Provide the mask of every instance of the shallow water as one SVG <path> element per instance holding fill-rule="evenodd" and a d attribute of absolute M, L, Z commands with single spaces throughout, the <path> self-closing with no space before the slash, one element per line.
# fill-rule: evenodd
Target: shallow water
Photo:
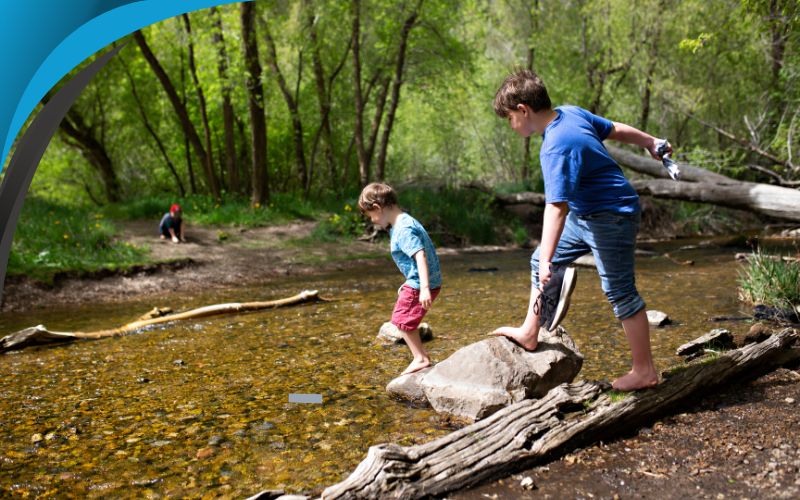
<path fill-rule="evenodd" d="M 389 318 L 401 277 L 389 260 L 334 274 L 289 279 L 262 287 L 220 291 L 192 297 L 176 296 L 172 304 L 156 303 L 145 298 L 115 305 L 56 308 L 0 316 L 0 335 L 41 323 L 54 330 L 95 330 L 124 324 L 155 306 L 171 306 L 178 310 L 219 302 L 261 300 L 293 295 L 303 289 L 317 289 L 332 302 L 185 322 L 119 338 L 32 349 L 0 356 L 0 416 L 0 491 L 9 494 L 55 495 L 59 497 L 240 497 L 273 488 L 309 492 L 341 480 L 364 458 L 368 446 L 384 442 L 417 444 L 452 430 L 431 410 L 409 408 L 388 398 L 383 387 L 411 361 L 406 346 L 383 347 L 372 342 L 381 323 Z M 736 292 L 737 264 L 733 250 L 710 247 L 671 252 L 675 258 L 695 260 L 695 266 L 682 266 L 659 256 L 637 258 L 637 284 L 649 308 L 666 311 L 677 324 L 652 331 L 653 350 L 660 369 L 674 362 L 675 347 L 720 325 L 735 331 L 747 330 L 749 322 L 711 323 L 709 317 L 740 315 Z M 427 318 L 437 337 L 426 345 L 434 361 L 442 360 L 460 347 L 479 340 L 494 327 L 523 321 L 529 286 L 529 251 L 443 256 L 444 289 Z M 629 369 L 629 354 L 623 332 L 603 295 L 595 270 L 581 268 L 569 315 L 563 324 L 586 357 L 580 378 L 610 379 Z M 322 393 L 323 404 L 288 403 L 289 393 Z M 497 272 L 468 272 L 473 267 L 497 267 Z"/>

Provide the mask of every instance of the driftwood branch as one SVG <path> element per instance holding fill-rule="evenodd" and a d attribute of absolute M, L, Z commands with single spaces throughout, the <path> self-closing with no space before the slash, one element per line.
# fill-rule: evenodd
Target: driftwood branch
<path fill-rule="evenodd" d="M 428 443 L 407 447 L 391 444 L 383 444 L 370 447 L 367 456 L 348 478 L 324 491 L 322 499 L 389 498 L 419 498 L 440 495 L 472 486 L 487 480 L 498 478 L 552 459 L 578 447 L 616 436 L 678 409 L 714 388 L 740 378 L 753 378 L 777 367 L 800 359 L 800 331 L 787 329 L 761 342 L 723 353 L 718 358 L 688 365 L 653 389 L 633 393 L 617 401 L 596 384 L 585 382 L 561 385 L 552 390 L 542 399 L 521 401 L 469 426 Z"/>
<path fill-rule="evenodd" d="M 29 346 L 53 343 L 63 343 L 83 339 L 97 339 L 118 336 L 133 332 L 152 325 L 189 319 L 225 314 L 238 313 L 289 306 L 322 300 L 316 290 L 310 291 L 306 290 L 294 296 L 278 300 L 240 303 L 229 303 L 206 306 L 179 313 L 155 317 L 145 317 L 117 328 L 92 332 L 57 332 L 49 331 L 42 325 L 29 328 L 7 335 L 0 340 L 0 353 L 24 348 Z M 157 316 L 160 309 L 156 308 L 149 316 Z"/>

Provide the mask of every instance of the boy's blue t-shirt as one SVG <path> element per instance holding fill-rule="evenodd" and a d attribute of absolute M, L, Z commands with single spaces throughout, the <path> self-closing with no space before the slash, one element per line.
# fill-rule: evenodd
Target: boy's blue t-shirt
<path fill-rule="evenodd" d="M 567 202 L 570 210 L 579 215 L 586 215 L 598 212 L 634 213 L 639 210 L 638 194 L 625 177 L 621 169 L 609 154 L 602 142 L 610 133 L 613 127 L 612 122 L 577 106 L 562 106 L 555 109 L 558 115 L 546 128 L 540 154 L 547 203 Z"/>
<path fill-rule="evenodd" d="M 433 243 L 424 227 L 414 218 L 403 212 L 397 218 L 394 225 L 390 230 L 390 249 L 392 257 L 399 269 L 406 278 L 404 284 L 416 289 L 420 289 L 419 273 L 414 255 L 420 250 L 424 249 L 427 261 L 430 289 L 440 288 L 442 282 L 439 261 Z"/>

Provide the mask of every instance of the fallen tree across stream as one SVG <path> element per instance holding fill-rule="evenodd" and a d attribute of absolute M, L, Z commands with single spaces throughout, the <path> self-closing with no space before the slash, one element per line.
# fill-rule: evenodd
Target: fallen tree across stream
<path fill-rule="evenodd" d="M 238 303 L 229 303 L 210 305 L 175 314 L 169 314 L 171 310 L 163 308 L 156 308 L 137 320 L 117 328 L 92 332 L 61 332 L 49 331 L 42 324 L 7 335 L 0 340 L 0 353 L 24 348 L 29 346 L 56 343 L 64 343 L 84 339 L 98 339 L 124 335 L 152 325 L 190 319 L 226 314 L 239 313 L 290 306 L 306 303 L 322 301 L 317 290 L 306 290 L 296 295 L 279 300 Z"/>
<path fill-rule="evenodd" d="M 748 211 L 781 219 L 800 222 L 800 190 L 776 185 L 739 181 L 729 177 L 683 163 L 680 164 L 682 174 L 681 181 L 676 182 L 668 178 L 667 172 L 658 161 L 609 145 L 605 146 L 619 164 L 642 174 L 666 179 L 643 180 L 639 179 L 630 181 L 638 194 L 657 198 L 679 200 L 712 204 Z M 496 203 L 502 206 L 517 205 L 545 206 L 545 195 L 541 193 L 527 192 L 508 194 L 495 192 L 491 188 L 480 183 L 473 182 L 465 185 L 492 194 Z"/>
<path fill-rule="evenodd" d="M 577 448 L 633 431 L 639 426 L 676 411 L 709 391 L 736 381 L 755 378 L 780 366 L 800 361 L 800 330 L 785 329 L 758 343 L 754 343 L 673 369 L 667 379 L 654 388 L 627 394 L 615 393 L 596 383 L 584 381 L 558 386 L 540 400 L 525 400 L 509 406 L 487 418 L 428 443 L 406 447 L 395 444 L 382 444 L 370 447 L 367 456 L 348 478 L 323 492 L 322 499 L 399 498 L 408 499 L 442 495 L 450 491 L 460 490 L 546 462 Z"/>

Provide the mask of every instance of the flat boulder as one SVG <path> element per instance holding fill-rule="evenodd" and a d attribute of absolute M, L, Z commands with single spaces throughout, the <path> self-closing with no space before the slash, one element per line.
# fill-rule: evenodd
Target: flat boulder
<path fill-rule="evenodd" d="M 556 386 L 574 379 L 582 367 L 583 357 L 563 328 L 559 327 L 556 332 L 551 333 L 544 329 L 540 330 L 538 348 L 533 352 L 528 352 L 507 338 L 495 337 L 480 341 L 461 348 L 445 360 L 437 364 L 420 378 L 420 384 L 427 400 L 436 411 L 473 421 L 484 418 L 506 406 L 524 399 L 539 398 Z"/>
<path fill-rule="evenodd" d="M 646 313 L 648 321 L 651 326 L 661 327 L 670 324 L 671 320 L 667 314 L 661 311 L 655 310 L 647 310 Z"/>
<path fill-rule="evenodd" d="M 428 402 L 421 385 L 423 378 L 434 368 L 430 367 L 416 372 L 398 377 L 392 380 L 386 387 L 387 392 L 394 398 L 408 402 L 416 406 L 427 406 Z"/>

